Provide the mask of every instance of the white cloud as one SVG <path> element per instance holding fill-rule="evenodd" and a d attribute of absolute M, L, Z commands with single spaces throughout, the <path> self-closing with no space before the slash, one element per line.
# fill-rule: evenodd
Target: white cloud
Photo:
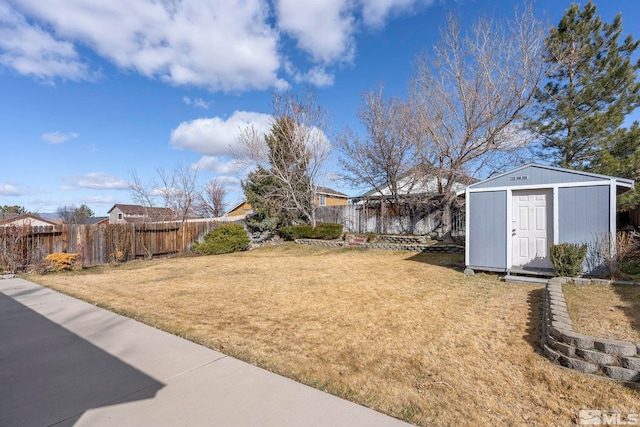
<path fill-rule="evenodd" d="M 0 183 L 0 195 L 7 196 L 20 196 L 25 194 L 25 192 L 21 190 L 13 184 L 7 183 Z"/>
<path fill-rule="evenodd" d="M 210 102 L 205 101 L 201 98 L 196 98 L 192 99 L 186 96 L 184 97 L 183 98 L 183 102 L 187 105 L 192 105 L 199 108 L 208 109 L 209 107 Z"/>
<path fill-rule="evenodd" d="M 272 119 L 270 115 L 260 113 L 241 111 L 236 111 L 226 120 L 219 117 L 198 119 L 187 122 L 182 122 L 171 134 L 171 145 L 177 148 L 189 149 L 208 156 L 218 156 L 231 154 L 232 148 L 235 144 L 239 131 L 253 125 L 257 131 L 266 133 L 270 130 Z"/>
<path fill-rule="evenodd" d="M 120 178 L 100 172 L 93 172 L 80 176 L 72 176 L 63 178 L 62 181 L 70 185 L 63 188 L 65 189 L 71 189 L 84 188 L 100 190 L 125 190 L 129 188 L 128 182 Z"/>
<path fill-rule="evenodd" d="M 309 0 L 305 1 L 293 0 L 277 0 L 275 6 L 279 28 L 297 40 L 298 47 L 310 54 L 316 63 L 329 64 L 336 62 L 351 62 L 355 52 L 355 45 L 352 35 L 355 29 L 355 18 L 352 12 L 352 2 L 345 0 Z"/>
<path fill-rule="evenodd" d="M 39 26 L 29 24 L 24 16 L 6 4 L 0 2 L 0 64 L 21 74 L 31 76 L 37 79 L 48 81 L 58 78 L 73 80 L 84 80 L 92 77 L 87 65 L 81 62 L 73 44 L 55 37 Z"/>
<path fill-rule="evenodd" d="M 307 72 L 303 74 L 299 71 L 296 68 L 291 62 L 287 61 L 285 64 L 285 71 L 298 83 L 308 83 L 315 86 L 320 87 L 332 86 L 334 82 L 334 75 L 327 73 L 325 67 L 314 67 Z"/>
<path fill-rule="evenodd" d="M 60 144 L 76 138 L 79 136 L 77 133 L 72 132 L 68 133 L 64 133 L 57 131 L 53 132 L 47 133 L 41 135 L 41 139 L 52 144 Z"/>
<path fill-rule="evenodd" d="M 419 7 L 426 7 L 434 3 L 434 0 L 362 0 L 362 14 L 365 25 L 373 27 L 378 27 L 383 26 L 386 19 L 388 19 L 389 15 L 398 14 L 409 13 Z"/>
<path fill-rule="evenodd" d="M 79 200 L 79 204 L 96 205 L 103 205 L 110 206 L 116 203 L 117 199 L 112 196 L 94 196 L 90 197 L 83 198 Z"/>
<path fill-rule="evenodd" d="M 356 50 L 355 35 L 361 27 L 380 27 L 392 16 L 410 13 L 432 4 L 435 0 L 261 0 L 33 0 L 6 0 L 0 3 L 0 64 L 22 74 L 49 81 L 59 78 L 74 80 L 92 79 L 99 74 L 91 71 L 87 61 L 79 54 L 87 48 L 120 68 L 175 85 L 199 86 L 214 91 L 238 91 L 288 88 L 289 83 L 279 76 L 286 65 L 287 58 L 297 54 L 283 51 L 287 43 L 282 43 L 281 36 L 286 33 L 300 49 L 309 55 L 310 71 L 298 74 L 298 80 L 322 86 L 331 85 L 333 78 L 325 69 L 331 66 L 353 62 Z M 206 108 L 207 101 L 187 99 L 190 105 Z"/>
<path fill-rule="evenodd" d="M 226 158 L 222 156 L 204 156 L 194 165 L 201 171 L 209 171 L 221 174 L 237 174 L 244 166 L 244 164 L 234 159 Z"/>
<path fill-rule="evenodd" d="M 63 41 L 67 51 L 75 52 L 74 44 L 88 46 L 101 56 L 126 69 L 132 69 L 147 77 L 159 78 L 173 85 L 195 85 L 223 91 L 276 88 L 284 88 L 288 84 L 277 76 L 281 60 L 278 50 L 279 33 L 268 24 L 269 11 L 266 3 L 260 0 L 186 0 L 179 2 L 144 0 L 133 1 L 127 0 L 93 1 L 77 0 L 9 0 L 17 10 L 29 19 L 40 23 Z M 30 26 L 34 30 L 40 27 Z"/>

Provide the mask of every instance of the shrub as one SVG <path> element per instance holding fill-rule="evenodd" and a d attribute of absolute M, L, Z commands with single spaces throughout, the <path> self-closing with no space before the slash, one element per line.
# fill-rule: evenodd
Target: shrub
<path fill-rule="evenodd" d="M 369 232 L 367 236 L 367 242 L 369 243 L 373 243 L 375 240 L 377 236 L 376 235 L 374 232 Z"/>
<path fill-rule="evenodd" d="M 302 238 L 311 238 L 313 228 L 309 225 L 304 224 L 300 225 L 286 226 L 278 228 L 278 232 L 282 238 L 289 241 Z"/>
<path fill-rule="evenodd" d="M 318 223 L 315 228 L 307 224 L 281 227 L 277 231 L 283 239 L 288 240 L 302 239 L 306 238 L 311 239 L 339 239 L 342 235 L 342 224 L 326 223 Z"/>
<path fill-rule="evenodd" d="M 559 276 L 563 276 L 574 277 L 580 275 L 583 271 L 583 264 L 587 251 L 587 245 L 583 245 L 564 243 L 563 244 L 551 245 L 550 255 L 552 263 L 554 267 L 554 273 Z"/>
<path fill-rule="evenodd" d="M 224 224 L 205 235 L 203 243 L 195 243 L 192 248 L 192 251 L 208 255 L 215 254 L 222 254 L 248 250 L 250 243 L 249 237 L 244 227 L 238 224 Z"/>
<path fill-rule="evenodd" d="M 47 255 L 45 259 L 46 266 L 48 270 L 53 270 L 58 271 L 69 270 L 73 269 L 75 262 L 79 256 L 78 254 L 74 253 L 52 253 Z"/>

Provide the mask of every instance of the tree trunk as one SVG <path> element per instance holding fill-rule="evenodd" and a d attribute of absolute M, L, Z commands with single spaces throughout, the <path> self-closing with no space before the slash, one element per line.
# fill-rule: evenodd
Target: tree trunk
<path fill-rule="evenodd" d="M 443 199 L 442 220 L 442 235 L 444 243 L 453 243 L 452 234 L 451 211 L 452 209 L 453 199 L 446 197 Z"/>

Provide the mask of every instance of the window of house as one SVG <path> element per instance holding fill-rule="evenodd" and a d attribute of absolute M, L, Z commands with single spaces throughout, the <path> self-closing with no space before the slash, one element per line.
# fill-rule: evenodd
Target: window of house
<path fill-rule="evenodd" d="M 117 215 L 117 219 L 120 220 L 124 219 L 123 218 L 123 214 L 122 213 L 118 213 Z"/>
<path fill-rule="evenodd" d="M 326 206 L 326 196 L 324 195 L 319 195 L 319 202 L 320 206 Z"/>

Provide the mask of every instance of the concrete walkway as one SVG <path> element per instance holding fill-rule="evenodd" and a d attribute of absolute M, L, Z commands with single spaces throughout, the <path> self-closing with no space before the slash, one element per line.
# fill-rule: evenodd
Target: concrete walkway
<path fill-rule="evenodd" d="M 297 426 L 396 426 L 407 425 L 400 421 L 229 357 L 191 342 L 21 279 L 0 279 L 0 426 Z"/>

